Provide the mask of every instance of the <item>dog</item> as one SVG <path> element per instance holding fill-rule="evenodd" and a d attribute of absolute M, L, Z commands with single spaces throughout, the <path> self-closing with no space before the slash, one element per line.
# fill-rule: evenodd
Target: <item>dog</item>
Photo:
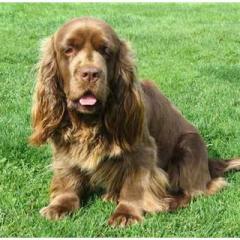
<path fill-rule="evenodd" d="M 33 132 L 30 138 L 30 143 L 38 146 L 49 141 L 52 147 L 53 157 L 53 170 L 54 174 L 51 185 L 50 203 L 39 212 L 47 219 L 58 220 L 77 210 L 86 193 L 99 187 L 105 190 L 103 198 L 118 203 L 108 222 L 110 225 L 124 227 L 142 221 L 145 213 L 151 213 L 174 210 L 178 208 L 187 206 L 191 199 L 199 195 L 210 195 L 215 193 L 225 186 L 226 182 L 223 177 L 224 172 L 234 169 L 240 170 L 240 159 L 224 160 L 215 161 L 208 158 L 207 149 L 205 144 L 197 129 L 185 119 L 172 103 L 165 97 L 151 81 L 138 81 L 132 51 L 126 42 L 120 39 L 111 27 L 104 21 L 88 17 L 82 17 L 67 22 L 55 33 L 44 42 L 40 59 L 38 65 L 38 75 L 32 111 L 32 120 Z"/>

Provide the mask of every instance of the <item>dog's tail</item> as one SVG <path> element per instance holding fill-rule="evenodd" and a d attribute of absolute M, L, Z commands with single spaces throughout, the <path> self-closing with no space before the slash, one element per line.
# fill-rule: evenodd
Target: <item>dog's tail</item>
<path fill-rule="evenodd" d="M 228 184 L 223 177 L 224 173 L 229 171 L 232 170 L 240 170 L 240 158 L 236 159 L 222 160 L 217 160 L 209 159 L 209 169 L 212 180 L 208 183 L 207 188 L 206 194 L 209 195 L 215 194 L 215 193 L 219 191 L 223 188 L 228 185 Z"/>
<path fill-rule="evenodd" d="M 210 174 L 212 178 L 221 177 L 223 176 L 225 172 L 227 172 L 231 170 L 240 170 L 240 158 L 235 158 L 237 159 L 221 160 L 217 160 L 209 159 L 209 168 Z"/>
<path fill-rule="evenodd" d="M 211 177 L 211 180 L 208 182 L 207 187 L 205 192 L 202 192 L 202 194 L 207 195 L 212 195 L 219 191 L 223 188 L 228 185 L 228 184 L 223 177 L 224 173 L 231 170 L 240 170 L 240 158 L 236 159 L 222 160 L 217 160 L 209 159 L 209 169 Z M 169 210 L 172 211 L 177 209 L 180 208 L 186 207 L 194 196 L 194 195 L 191 196 L 184 193 L 177 196 L 173 196 L 170 202 L 169 206 Z"/>

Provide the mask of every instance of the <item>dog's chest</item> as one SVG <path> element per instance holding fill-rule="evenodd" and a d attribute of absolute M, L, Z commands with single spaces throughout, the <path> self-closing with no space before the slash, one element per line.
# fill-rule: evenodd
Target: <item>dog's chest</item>
<path fill-rule="evenodd" d="M 105 138 L 101 136 L 97 136 L 92 134 L 93 135 L 82 136 L 75 142 L 71 144 L 66 148 L 61 148 L 55 149 L 55 154 L 54 152 L 55 159 L 54 163 L 55 167 L 59 168 L 66 167 L 77 167 L 86 172 L 93 173 L 97 169 L 99 165 L 104 159 L 114 157 L 120 155 L 121 151 L 120 147 L 115 144 L 110 144 Z"/>
<path fill-rule="evenodd" d="M 83 170 L 90 172 L 94 171 L 102 160 L 108 155 L 108 150 L 105 143 L 99 140 L 93 139 L 96 140 L 92 142 L 86 141 L 81 142 L 72 146 L 71 151 L 71 160 L 72 164 L 77 166 Z"/>

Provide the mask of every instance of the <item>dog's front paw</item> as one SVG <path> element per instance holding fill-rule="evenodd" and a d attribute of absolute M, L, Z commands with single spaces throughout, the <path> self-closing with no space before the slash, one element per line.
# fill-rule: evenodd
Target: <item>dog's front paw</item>
<path fill-rule="evenodd" d="M 40 214 L 44 217 L 49 220 L 59 220 L 64 218 L 69 212 L 67 208 L 62 206 L 56 205 L 48 205 L 48 206 L 43 208 L 40 210 Z"/>
<path fill-rule="evenodd" d="M 110 218 L 108 222 L 108 224 L 112 226 L 113 227 L 124 227 L 135 224 L 142 221 L 143 219 L 141 212 L 138 209 L 131 206 L 123 205 L 124 204 L 119 204 L 112 216 Z"/>
<path fill-rule="evenodd" d="M 48 206 L 43 208 L 40 210 L 40 214 L 44 217 L 50 220 L 58 220 L 63 218 L 68 214 L 72 213 L 77 209 L 80 207 L 79 199 L 77 195 L 74 193 L 64 193 L 54 198 Z"/>

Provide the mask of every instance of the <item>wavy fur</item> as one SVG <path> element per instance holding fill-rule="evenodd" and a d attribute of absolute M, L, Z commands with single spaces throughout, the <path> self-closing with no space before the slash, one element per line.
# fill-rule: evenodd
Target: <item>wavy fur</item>
<path fill-rule="evenodd" d="M 33 132 L 30 138 L 31 144 L 38 145 L 44 144 L 54 131 L 59 125 L 62 119 L 65 110 L 64 95 L 61 86 L 61 80 L 59 76 L 55 55 L 53 42 L 53 38 L 48 38 L 43 44 L 41 51 L 41 56 L 38 65 L 38 71 L 36 89 L 35 94 L 35 98 L 32 110 L 32 122 Z"/>
<path fill-rule="evenodd" d="M 41 145 L 49 139 L 53 149 L 53 170 L 54 174 L 51 186 L 50 204 L 41 210 L 41 214 L 48 219 L 60 219 L 66 215 L 75 211 L 80 207 L 81 200 L 86 197 L 88 192 L 100 187 L 105 190 L 104 199 L 116 201 L 117 206 L 108 223 L 114 226 L 126 226 L 143 220 L 143 216 L 147 212 L 151 213 L 163 211 L 169 211 L 182 207 L 186 207 L 190 200 L 200 194 L 210 195 L 215 193 L 227 184 L 221 176 L 224 172 L 234 169 L 239 170 L 240 160 L 236 159 L 228 161 L 213 161 L 208 159 L 206 145 L 195 127 L 185 119 L 172 103 L 165 97 L 161 93 L 153 83 L 148 81 L 138 82 L 135 66 L 131 49 L 124 41 L 120 40 L 115 32 L 103 21 L 85 17 L 72 20 L 64 25 L 51 37 L 46 40 L 42 48 L 42 53 L 39 61 L 38 74 L 32 113 L 32 120 L 33 132 L 29 142 L 35 145 Z M 82 104 L 83 98 L 87 104 Z"/>

